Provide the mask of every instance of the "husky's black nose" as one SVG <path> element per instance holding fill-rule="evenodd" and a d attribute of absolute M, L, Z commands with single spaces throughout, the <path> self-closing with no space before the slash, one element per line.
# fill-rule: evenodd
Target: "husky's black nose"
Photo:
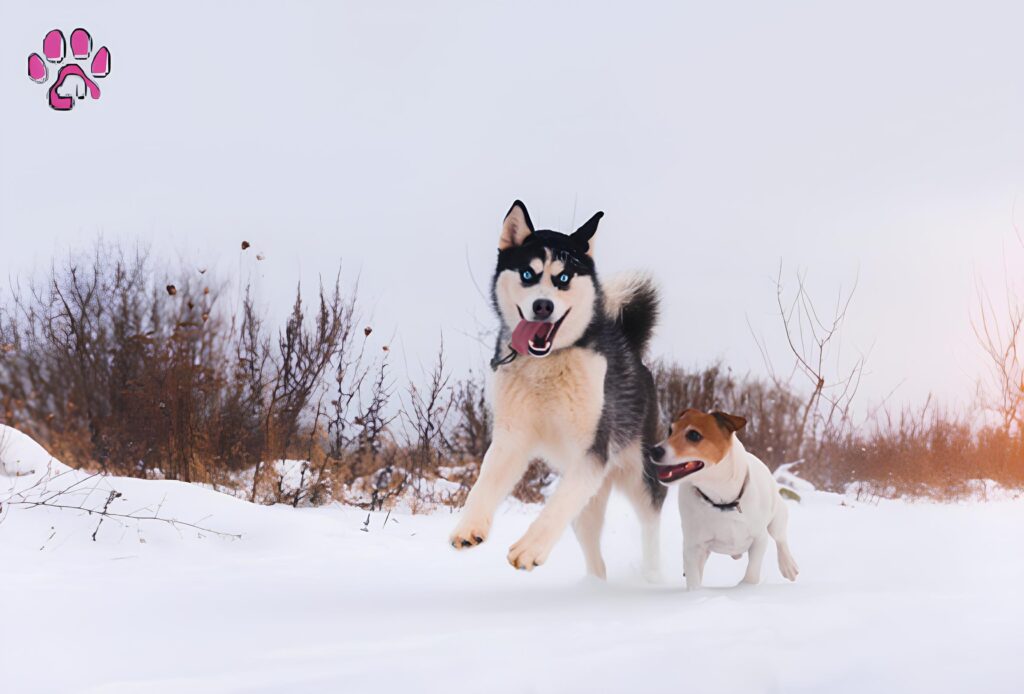
<path fill-rule="evenodd" d="M 664 457 L 665 451 L 662 446 L 656 446 L 650 449 L 650 453 L 652 460 L 656 462 L 660 462 Z"/>
<path fill-rule="evenodd" d="M 533 302 L 533 309 L 534 315 L 537 320 L 546 320 L 551 316 L 554 310 L 554 305 L 551 300 L 543 299 L 538 299 Z"/>

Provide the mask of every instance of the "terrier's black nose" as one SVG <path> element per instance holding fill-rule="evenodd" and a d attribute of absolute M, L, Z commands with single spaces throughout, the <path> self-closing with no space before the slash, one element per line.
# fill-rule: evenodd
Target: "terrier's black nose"
<path fill-rule="evenodd" d="M 554 311 L 554 305 L 551 300 L 543 299 L 536 299 L 533 304 L 533 311 L 534 315 L 537 320 L 545 320 L 549 318 Z"/>
<path fill-rule="evenodd" d="M 656 446 L 651 449 L 650 454 L 653 461 L 659 462 L 663 459 L 665 452 L 664 448 L 661 446 Z"/>

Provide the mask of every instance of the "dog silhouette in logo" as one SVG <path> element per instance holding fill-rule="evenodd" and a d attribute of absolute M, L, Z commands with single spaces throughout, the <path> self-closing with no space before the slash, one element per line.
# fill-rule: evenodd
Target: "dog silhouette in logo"
<path fill-rule="evenodd" d="M 36 83 L 45 83 L 50 75 L 50 65 L 57 69 L 56 78 L 47 92 L 48 104 L 56 111 L 70 111 L 78 100 L 84 99 L 86 95 L 97 100 L 101 93 L 95 80 L 108 76 L 111 66 L 110 51 L 104 46 L 93 53 L 91 35 L 83 28 L 77 28 L 71 34 L 69 42 L 58 28 L 47 33 L 43 41 L 43 56 L 33 52 L 28 58 L 28 75 Z M 71 57 L 75 62 L 66 62 L 68 44 L 70 43 Z M 92 57 L 87 70 L 77 61 L 88 61 Z"/>

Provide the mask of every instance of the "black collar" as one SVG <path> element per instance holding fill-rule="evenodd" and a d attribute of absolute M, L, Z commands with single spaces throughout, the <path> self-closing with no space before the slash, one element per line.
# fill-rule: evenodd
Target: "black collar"
<path fill-rule="evenodd" d="M 694 484 L 694 488 L 697 492 L 707 503 L 721 511 L 725 512 L 734 510 L 738 512 L 743 512 L 739 505 L 749 479 L 749 466 L 739 492 L 735 500 L 727 503 L 716 503 Z"/>
<path fill-rule="evenodd" d="M 518 355 L 511 347 L 511 345 L 508 345 L 509 354 L 502 358 L 498 358 L 497 354 L 491 359 L 490 364 L 492 371 L 497 371 L 498 367 L 508 364 L 515 360 Z"/>

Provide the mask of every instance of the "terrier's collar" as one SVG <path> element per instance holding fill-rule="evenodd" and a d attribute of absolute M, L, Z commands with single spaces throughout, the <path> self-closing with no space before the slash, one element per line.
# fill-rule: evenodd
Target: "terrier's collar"
<path fill-rule="evenodd" d="M 741 512 L 740 503 L 749 479 L 750 473 L 749 466 L 738 494 L 735 500 L 725 503 L 720 503 L 716 502 L 709 497 L 698 487 L 694 484 L 694 488 L 697 492 L 707 503 L 723 512 L 734 511 Z"/>

